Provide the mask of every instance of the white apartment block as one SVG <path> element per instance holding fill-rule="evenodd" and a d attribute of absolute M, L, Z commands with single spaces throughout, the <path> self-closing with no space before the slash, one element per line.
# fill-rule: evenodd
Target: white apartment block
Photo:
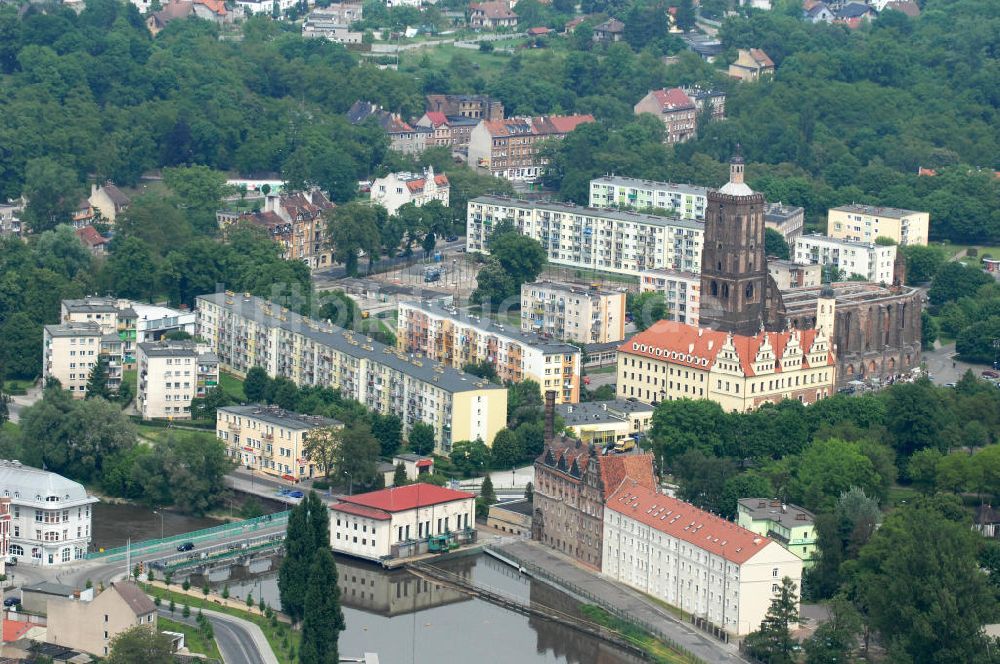
<path fill-rule="evenodd" d="M 622 341 L 624 337 L 626 302 L 626 292 L 601 289 L 597 287 L 547 281 L 534 282 L 521 285 L 521 330 L 550 336 L 554 338 L 588 344 L 596 344 Z"/>
<path fill-rule="evenodd" d="M 455 309 L 420 301 L 400 303 L 398 309 L 397 342 L 400 352 L 414 353 L 449 365 L 457 369 L 471 363 L 487 362 L 492 366 L 501 380 L 515 382 L 530 380 L 537 382 L 543 393 L 551 390 L 556 391 L 556 403 L 577 403 L 580 397 L 580 383 L 581 353 L 579 348 L 570 344 L 523 332 L 518 328 L 509 329 L 488 319 L 462 313 Z"/>
<path fill-rule="evenodd" d="M 602 559 L 602 573 L 701 618 L 733 635 L 742 636 L 758 629 L 785 576 L 801 588 L 803 561 L 776 542 L 679 500 L 644 488 L 626 479 L 608 499 L 604 515 L 604 549 Z"/>
<path fill-rule="evenodd" d="M 163 306 L 144 304 L 120 298 L 96 296 L 61 301 L 61 322 L 95 322 L 99 324 L 104 334 L 117 334 L 123 344 L 123 362 L 130 365 L 135 362 L 135 344 L 159 339 L 169 332 L 182 331 L 193 335 L 195 330 L 195 315 L 193 311 L 184 311 Z"/>
<path fill-rule="evenodd" d="M 827 235 L 834 238 L 851 240 L 857 242 L 874 243 L 878 237 L 890 238 L 900 245 L 927 245 L 929 229 L 929 213 L 893 208 L 853 204 L 829 209 Z"/>
<path fill-rule="evenodd" d="M 137 409 L 143 419 L 165 418 L 172 419 L 191 419 L 191 403 L 194 398 L 204 397 L 208 390 L 218 385 L 219 375 L 219 362 L 217 356 L 206 347 L 200 347 L 191 341 L 159 341 L 138 344 L 138 382 Z"/>
<path fill-rule="evenodd" d="M 92 371 L 102 354 L 107 360 L 108 388 L 116 392 L 122 383 L 122 342 L 117 335 L 104 333 L 98 322 L 70 322 L 43 326 L 43 379 L 55 378 L 76 399 L 85 399 L 88 382 Z"/>
<path fill-rule="evenodd" d="M 91 539 L 91 505 L 99 501 L 96 497 L 88 495 L 83 485 L 51 472 L 23 465 L 18 461 L 0 460 L 0 489 L 11 502 L 10 540 L 8 554 L 23 564 L 46 566 L 62 564 L 84 559 Z"/>
<path fill-rule="evenodd" d="M 469 200 L 467 219 L 467 251 L 488 253 L 487 242 L 496 224 L 509 219 L 521 234 L 539 241 L 545 250 L 550 262 L 571 267 L 634 275 L 638 275 L 645 270 L 659 268 L 700 272 L 704 221 L 657 216 L 617 210 L 585 208 L 563 203 L 537 202 L 490 196 L 484 196 Z"/>
<path fill-rule="evenodd" d="M 893 280 L 893 269 L 897 252 L 897 246 L 851 241 L 812 234 L 796 238 L 793 250 L 793 262 L 805 265 L 813 265 L 832 266 L 843 272 L 843 280 L 858 275 L 871 282 L 891 285 Z"/>
<path fill-rule="evenodd" d="M 260 366 L 272 377 L 283 376 L 300 386 L 314 385 L 338 389 L 345 397 L 357 400 L 371 410 L 385 414 L 392 413 L 401 417 L 406 434 L 417 421 L 433 426 L 438 452 L 450 453 L 452 441 L 481 439 L 489 445 L 498 431 L 506 426 L 507 392 L 503 387 L 439 364 L 415 358 L 365 337 L 320 321 L 307 318 L 259 298 L 227 292 L 197 297 L 198 334 L 209 341 L 226 370 L 243 377 L 253 366 Z"/>
<path fill-rule="evenodd" d="M 644 270 L 640 275 L 639 287 L 641 293 L 652 291 L 662 293 L 665 299 L 667 308 L 667 315 L 666 319 L 688 324 L 694 326 L 698 326 L 700 305 L 700 276 L 696 273 L 664 269 Z"/>
<path fill-rule="evenodd" d="M 684 219 L 704 220 L 707 203 L 707 187 L 685 184 L 677 184 L 611 175 L 590 180 L 589 206 L 593 208 L 616 208 L 640 210 L 650 208 L 660 208 L 670 210 L 677 216 Z"/>
<path fill-rule="evenodd" d="M 390 215 L 395 215 L 403 205 L 411 203 L 418 207 L 435 200 L 439 201 L 445 206 L 449 206 L 450 186 L 446 174 L 435 175 L 431 166 L 421 174 L 415 174 L 406 172 L 390 174 L 383 178 L 377 178 L 371 183 L 370 196 L 372 203 L 380 205 L 386 209 Z"/>

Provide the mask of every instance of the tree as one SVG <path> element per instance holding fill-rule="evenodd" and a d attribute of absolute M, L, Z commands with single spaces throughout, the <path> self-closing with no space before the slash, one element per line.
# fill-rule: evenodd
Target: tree
<path fill-rule="evenodd" d="M 933 386 L 926 379 L 912 383 L 896 384 L 885 395 L 886 413 L 886 428 L 891 436 L 893 446 L 901 459 L 907 459 L 913 452 L 930 447 L 946 449 L 947 443 L 942 434 L 952 420 L 951 415 L 942 403 Z"/>
<path fill-rule="evenodd" d="M 862 630 L 861 616 L 845 598 L 837 597 L 829 603 L 830 619 L 820 624 L 812 636 L 802 644 L 806 654 L 806 664 L 838 664 L 851 661 L 851 654 L 856 647 L 858 637 Z"/>
<path fill-rule="evenodd" d="M 23 220 L 36 234 L 56 228 L 60 224 L 71 223 L 73 213 L 77 208 L 83 193 L 76 172 L 47 156 L 30 159 L 25 167 L 24 184 L 24 195 L 28 202 L 23 213 Z"/>
<path fill-rule="evenodd" d="M 193 228 L 204 235 L 214 235 L 219 227 L 215 218 L 216 211 L 221 207 L 223 196 L 231 190 L 226 184 L 226 174 L 201 165 L 187 167 L 167 168 L 163 170 L 164 181 L 178 198 L 180 207 L 184 209 Z"/>
<path fill-rule="evenodd" d="M 938 322 L 932 317 L 926 309 L 921 309 L 921 341 L 923 350 L 929 350 L 934 348 L 934 342 L 938 339 L 940 330 Z"/>
<path fill-rule="evenodd" d="M 788 260 L 790 255 L 790 250 L 788 244 L 781 233 L 771 228 L 765 228 L 765 252 L 768 257 L 773 257 L 784 260 Z"/>
<path fill-rule="evenodd" d="M 318 466 L 324 473 L 324 477 L 329 481 L 333 473 L 345 436 L 345 428 L 340 425 L 315 428 L 308 433 L 304 446 L 304 450 L 308 458 Z"/>
<path fill-rule="evenodd" d="M 638 331 L 643 331 L 655 323 L 666 318 L 668 314 L 667 306 L 664 294 L 654 291 L 649 291 L 641 293 L 627 293 L 627 313 Z"/>
<path fill-rule="evenodd" d="M 166 440 L 158 445 L 156 454 L 141 455 L 132 473 L 143 487 L 143 499 L 150 504 L 175 505 L 180 511 L 201 516 L 218 505 L 226 488 L 224 478 L 232 467 L 232 462 L 226 452 L 224 443 L 213 436 L 190 432 L 179 433 L 172 429 Z"/>
<path fill-rule="evenodd" d="M 480 499 L 488 506 L 497 503 L 497 498 L 490 475 L 486 475 L 483 479 L 480 489 Z"/>
<path fill-rule="evenodd" d="M 453 444 L 450 458 L 455 467 L 467 477 L 478 475 L 490 465 L 491 457 L 490 448 L 485 445 L 482 440 L 478 439 L 472 441 L 458 441 Z"/>
<path fill-rule="evenodd" d="M 118 634 L 112 638 L 108 655 L 104 660 L 107 664 L 133 664 L 140 661 L 146 664 L 173 664 L 174 659 L 169 638 L 165 635 L 145 625 L 138 625 L 130 628 Z"/>
<path fill-rule="evenodd" d="M 402 420 L 396 415 L 391 413 L 385 414 L 373 413 L 371 427 L 372 433 L 379 442 L 381 450 L 381 455 L 385 457 L 390 457 L 396 454 L 399 450 L 402 444 Z"/>
<path fill-rule="evenodd" d="M 408 445 L 411 451 L 416 454 L 425 455 L 431 454 L 435 448 L 435 436 L 433 426 L 424 422 L 416 422 L 411 429 L 408 438 Z"/>
<path fill-rule="evenodd" d="M 111 399 L 111 394 L 108 385 L 108 361 L 106 356 L 100 355 L 91 370 L 86 389 L 86 399 L 98 398 Z"/>
<path fill-rule="evenodd" d="M 156 278 L 156 267 L 158 262 L 150 245 L 142 240 L 134 237 L 126 237 L 114 250 L 101 274 L 103 279 L 112 290 L 122 297 L 142 300 L 151 296 L 157 291 Z"/>
<path fill-rule="evenodd" d="M 994 361 L 997 356 L 997 349 L 993 347 L 994 340 L 1000 339 L 1000 316 L 995 316 L 985 320 L 974 323 L 959 333 L 956 342 L 956 350 L 963 361 L 983 363 L 985 364 Z"/>
<path fill-rule="evenodd" d="M 386 219 L 380 219 L 385 215 L 384 209 L 374 207 L 358 202 L 351 202 L 336 209 L 330 217 L 328 224 L 328 237 L 333 250 L 333 259 L 344 264 L 347 276 L 357 276 L 359 254 L 366 253 L 372 261 L 380 248 L 381 240 L 379 229 Z"/>
<path fill-rule="evenodd" d="M 745 642 L 748 652 L 754 657 L 765 664 L 792 664 L 795 660 L 793 656 L 795 642 L 790 633 L 790 626 L 798 622 L 798 599 L 796 595 L 796 584 L 787 576 L 782 579 L 777 595 L 773 599 L 759 630 L 747 636 Z"/>
<path fill-rule="evenodd" d="M 891 659 L 919 664 L 949 661 L 982 662 L 986 647 L 981 629 L 994 613 L 997 601 L 988 587 L 988 579 L 980 570 L 977 556 L 981 543 L 980 537 L 970 526 L 969 518 L 956 498 L 939 496 L 934 498 L 922 497 L 893 511 L 861 552 L 851 583 L 852 600 L 867 616 L 868 622 L 882 637 Z"/>
<path fill-rule="evenodd" d="M 531 502 L 533 501 L 533 483 L 529 481 L 525 486 L 525 492 L 524 497 L 526 501 Z"/>
<path fill-rule="evenodd" d="M 307 502 L 303 501 L 290 512 L 284 545 L 284 556 L 279 570 L 278 579 L 279 596 L 282 609 L 294 622 L 301 620 L 304 610 L 304 600 L 308 585 L 309 566 L 313 549 L 314 540 L 309 519 Z"/>
<path fill-rule="evenodd" d="M 40 340 L 42 336 L 42 326 L 34 321 L 28 313 L 18 312 L 8 317 L 0 329 L 0 366 L 6 378 L 33 379 L 40 375 L 42 369 Z"/>
<path fill-rule="evenodd" d="M 940 267 L 934 276 L 928 294 L 931 304 L 940 305 L 950 301 L 955 301 L 966 295 L 973 293 L 980 287 L 993 282 L 992 277 L 980 269 L 967 266 L 963 263 L 956 261 L 949 261 Z"/>
<path fill-rule="evenodd" d="M 538 241 L 518 233 L 505 233 L 495 239 L 490 248 L 491 255 L 512 279 L 518 289 L 522 283 L 534 281 L 544 268 L 546 261 L 546 254 L 545 250 Z"/>
<path fill-rule="evenodd" d="M 271 380 L 265 369 L 259 366 L 253 366 L 247 373 L 243 383 L 243 391 L 249 403 L 264 403 L 265 399 L 270 387 Z"/>
<path fill-rule="evenodd" d="M 376 478 L 376 466 L 380 451 L 379 443 L 372 435 L 369 426 L 362 422 L 356 422 L 344 428 L 340 445 L 334 458 L 334 466 L 337 477 L 343 482 L 356 483 L 363 486 L 369 486 Z"/>
<path fill-rule="evenodd" d="M 675 19 L 678 28 L 686 32 L 691 30 L 695 27 L 696 13 L 693 4 L 693 0 L 680 0 L 678 5 Z"/>
<path fill-rule="evenodd" d="M 502 429 L 496 433 L 491 450 L 493 465 L 496 468 L 514 468 L 517 464 L 521 462 L 523 455 L 523 450 L 521 446 L 521 442 L 515 432 L 508 429 Z"/>
<path fill-rule="evenodd" d="M 945 260 L 945 255 L 941 248 L 936 246 L 912 245 L 906 245 L 898 249 L 904 256 L 906 263 L 906 284 L 921 284 L 931 280 L 938 271 Z"/>
<path fill-rule="evenodd" d="M 309 572 L 307 589 L 305 597 L 301 645 L 299 649 L 299 663 L 304 664 L 335 664 L 339 663 L 338 645 L 339 633 L 345 629 L 345 623 L 340 604 L 340 595 L 338 583 L 338 574 L 333 556 L 328 546 L 316 549 Z"/>
<path fill-rule="evenodd" d="M 393 477 L 392 486 L 397 487 L 406 485 L 408 481 L 405 465 L 402 461 L 396 465 Z"/>
<path fill-rule="evenodd" d="M 462 371 L 478 377 L 482 378 L 499 384 L 500 380 L 493 364 L 485 360 L 467 363 L 462 366 Z"/>
<path fill-rule="evenodd" d="M 510 275 L 497 260 L 490 260 L 478 273 L 476 279 L 477 286 L 470 298 L 473 304 L 488 305 L 498 310 L 503 302 L 514 297 L 518 292 L 518 286 Z"/>
<path fill-rule="evenodd" d="M 799 456 L 789 488 L 789 494 L 792 501 L 813 510 L 823 510 L 832 507 L 841 493 L 853 487 L 861 487 L 871 494 L 876 494 L 881 488 L 882 482 L 870 459 L 863 454 L 860 443 L 834 439 L 815 441 Z"/>
<path fill-rule="evenodd" d="M 670 463 L 689 449 L 698 449 L 710 455 L 722 455 L 724 442 L 730 437 L 730 416 L 723 411 L 720 405 L 712 401 L 704 400 L 686 400 L 662 401 L 656 407 L 652 420 L 651 435 L 653 439 L 654 449 L 662 462 Z"/>

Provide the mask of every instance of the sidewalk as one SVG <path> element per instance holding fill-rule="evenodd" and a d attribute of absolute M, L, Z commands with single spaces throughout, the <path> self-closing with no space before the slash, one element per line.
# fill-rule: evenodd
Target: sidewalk
<path fill-rule="evenodd" d="M 676 617 L 638 592 L 608 579 L 598 573 L 583 568 L 565 556 L 533 541 L 523 540 L 519 541 L 506 541 L 496 544 L 481 542 L 502 554 L 541 569 L 552 578 L 555 585 L 565 583 L 564 591 L 575 587 L 637 620 L 655 627 L 675 643 L 703 661 L 712 664 L 730 664 L 747 662 L 739 654 L 735 643 L 726 644 L 711 637 Z"/>

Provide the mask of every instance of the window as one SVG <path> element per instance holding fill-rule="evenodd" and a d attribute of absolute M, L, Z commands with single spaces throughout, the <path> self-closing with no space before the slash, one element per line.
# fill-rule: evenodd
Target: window
<path fill-rule="evenodd" d="M 779 568 L 773 568 L 772 571 L 772 577 L 777 578 L 779 574 Z"/>

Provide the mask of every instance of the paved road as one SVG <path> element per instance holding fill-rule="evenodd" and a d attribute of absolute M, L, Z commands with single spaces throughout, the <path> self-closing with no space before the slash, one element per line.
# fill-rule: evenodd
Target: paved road
<path fill-rule="evenodd" d="M 216 643 L 225 664 L 277 664 L 277 660 L 259 627 L 249 621 L 213 611 L 205 610 L 203 612 L 212 626 Z M 192 617 L 185 619 L 179 612 L 171 613 L 167 607 L 161 606 L 158 610 L 159 615 L 194 627 L 198 626 L 196 619 Z"/>
<path fill-rule="evenodd" d="M 966 371 L 971 369 L 976 376 L 980 376 L 982 371 L 991 368 L 987 365 L 981 365 L 965 363 L 954 359 L 956 351 L 954 342 L 922 353 L 922 359 L 932 377 L 934 384 L 942 385 L 956 382 L 963 376 Z"/>
<path fill-rule="evenodd" d="M 341 264 L 329 268 L 313 271 L 313 279 L 318 286 L 326 285 L 339 279 L 346 277 L 345 267 Z M 403 257 L 383 258 L 375 265 L 379 272 L 386 272 L 421 257 L 423 252 L 418 245 L 414 249 L 414 255 L 410 257 Z M 453 252 L 459 248 L 465 246 L 465 237 L 460 238 L 452 242 L 438 242 L 434 251 L 441 251 L 442 253 Z M 360 259 L 359 264 L 359 271 L 363 277 L 368 266 L 367 259 Z"/>
<path fill-rule="evenodd" d="M 42 397 L 42 388 L 39 384 L 27 389 L 27 394 L 18 396 L 11 395 L 11 401 L 8 405 L 10 416 L 10 421 L 17 423 L 20 419 L 20 415 L 23 409 L 34 404 Z"/>

